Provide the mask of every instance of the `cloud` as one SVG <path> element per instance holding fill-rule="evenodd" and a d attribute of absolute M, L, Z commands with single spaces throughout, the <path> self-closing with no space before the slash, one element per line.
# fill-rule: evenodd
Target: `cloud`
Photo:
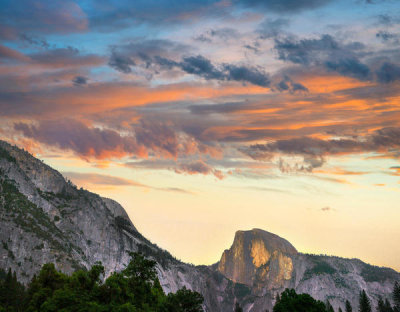
<path fill-rule="evenodd" d="M 37 125 L 18 122 L 14 124 L 14 129 L 22 133 L 25 137 L 30 138 L 50 146 L 55 146 L 64 150 L 71 150 L 82 157 L 102 159 L 109 158 L 120 158 L 125 156 L 134 155 L 143 158 L 150 156 L 155 156 L 163 158 L 171 158 L 175 159 L 180 156 L 195 155 L 215 155 L 215 149 L 195 140 L 194 138 L 180 131 L 173 126 L 156 120 L 141 120 L 136 124 L 132 124 L 130 128 L 125 129 L 126 135 L 121 135 L 118 131 L 111 129 L 96 127 L 91 127 L 80 121 L 66 118 L 55 120 L 46 120 L 42 121 Z"/>
<path fill-rule="evenodd" d="M 387 14 L 380 14 L 376 17 L 378 21 L 378 24 L 385 26 L 392 26 L 398 24 L 400 24 L 400 17 Z"/>
<path fill-rule="evenodd" d="M 210 60 L 201 55 L 183 57 L 181 61 L 176 61 L 161 56 L 141 55 L 140 58 L 145 61 L 144 65 L 146 69 L 150 69 L 154 65 L 159 66 L 152 72 L 157 73 L 161 70 L 170 70 L 174 68 L 177 68 L 188 74 L 190 74 L 201 77 L 207 80 L 235 81 L 251 83 L 252 84 L 263 87 L 268 87 L 270 84 L 270 79 L 268 74 L 259 68 L 243 65 L 228 64 L 226 63 L 214 65 Z M 133 66 L 138 65 L 131 57 L 118 55 L 118 57 L 114 51 L 108 64 L 115 69 L 124 73 L 131 73 Z"/>
<path fill-rule="evenodd" d="M 0 19 L 8 28 L 13 29 L 16 36 L 19 33 L 56 33 L 63 34 L 81 32 L 87 31 L 88 26 L 88 20 L 85 13 L 75 1 L 63 0 L 44 0 L 39 2 L 32 0 L 22 0 L 18 1 L 6 0 L 0 4 Z"/>
<path fill-rule="evenodd" d="M 95 185 L 108 186 L 130 186 L 148 189 L 159 191 L 185 194 L 189 194 L 193 195 L 194 193 L 190 191 L 181 188 L 173 187 L 157 187 L 151 186 L 137 182 L 132 180 L 119 177 L 95 173 L 66 172 L 61 173 L 68 179 L 72 180 L 72 182 L 80 186 L 85 187 L 89 184 Z"/>
<path fill-rule="evenodd" d="M 88 78 L 83 76 L 75 76 L 72 81 L 75 86 L 79 86 L 87 84 Z"/>
<path fill-rule="evenodd" d="M 149 187 L 145 185 L 132 180 L 119 177 L 101 174 L 95 173 L 89 173 L 67 172 L 62 172 L 65 177 L 72 180 L 75 183 L 79 185 L 94 184 L 102 185 L 119 186 L 126 186 Z"/>
<path fill-rule="evenodd" d="M 385 62 L 376 72 L 378 81 L 382 83 L 391 83 L 400 80 L 400 66 L 397 65 L 392 63 Z"/>
<path fill-rule="evenodd" d="M 269 160 L 276 154 L 304 156 L 303 160 L 304 164 L 299 164 L 289 165 L 280 159 L 279 166 L 282 172 L 297 171 L 307 171 L 311 172 L 313 169 L 323 165 L 325 156 L 333 155 L 372 152 L 383 153 L 388 152 L 392 149 L 400 149 L 400 128 L 382 128 L 369 135 L 355 139 L 351 138 L 333 139 L 324 140 L 316 138 L 306 137 L 278 140 L 274 142 L 265 144 L 256 144 L 240 149 L 246 154 L 254 159 L 261 160 L 265 159 Z"/>
<path fill-rule="evenodd" d="M 31 59 L 29 57 L 18 51 L 10 48 L 3 45 L 0 45 L 0 60 L 2 59 L 11 60 L 15 60 L 23 62 L 27 62 Z"/>
<path fill-rule="evenodd" d="M 220 170 L 214 169 L 203 161 L 199 160 L 199 161 L 188 163 L 183 163 L 178 166 L 175 170 L 177 173 L 186 173 L 191 175 L 196 174 L 201 174 L 205 175 L 212 174 L 220 180 L 224 178 L 223 174 Z"/>
<path fill-rule="evenodd" d="M 291 93 L 302 92 L 306 92 L 310 91 L 306 87 L 299 83 L 294 82 L 291 78 L 285 75 L 283 79 L 278 83 L 274 85 L 275 88 L 280 91 L 288 91 Z"/>
<path fill-rule="evenodd" d="M 135 62 L 130 58 L 132 57 L 122 55 L 115 51 L 112 51 L 112 53 L 108 63 L 108 65 L 116 70 L 126 74 L 128 74 L 132 72 L 131 66 L 135 66 Z"/>
<path fill-rule="evenodd" d="M 314 9 L 325 5 L 331 2 L 331 0 L 233 0 L 233 2 L 244 6 L 251 7 L 255 7 L 278 13 L 293 13 L 305 10 Z"/>
<path fill-rule="evenodd" d="M 275 48 L 278 53 L 279 59 L 293 63 L 308 66 L 312 65 L 317 66 L 321 66 L 330 71 L 335 71 L 342 75 L 353 77 L 363 80 L 370 78 L 370 70 L 368 66 L 360 62 L 358 58 L 358 52 L 364 48 L 363 44 L 359 42 L 353 42 L 349 44 L 342 44 L 335 40 L 331 35 L 326 34 L 318 38 L 296 40 L 292 38 L 279 39 L 275 39 Z"/>
<path fill-rule="evenodd" d="M 145 154 L 143 148 L 138 145 L 133 137 L 126 136 L 122 136 L 116 131 L 108 129 L 90 128 L 83 123 L 79 121 L 71 119 L 63 119 L 59 120 L 48 120 L 40 122 L 38 126 L 30 125 L 20 122 L 14 125 L 15 130 L 22 132 L 25 137 L 31 138 L 48 145 L 55 146 L 65 150 L 71 150 L 84 157 L 106 158 L 115 157 L 120 157 L 127 154 Z"/>
<path fill-rule="evenodd" d="M 236 29 L 232 28 L 223 27 L 223 28 L 210 29 L 199 35 L 193 38 L 194 40 L 202 42 L 206 42 L 210 43 L 214 41 L 221 42 L 221 41 L 225 42 L 232 39 L 234 40 L 238 38 L 240 35 Z"/>
<path fill-rule="evenodd" d="M 22 41 L 27 43 L 30 45 L 39 47 L 47 49 L 50 48 L 50 44 L 44 39 L 43 39 L 33 36 L 27 35 L 29 34 L 21 33 L 19 37 Z"/>
<path fill-rule="evenodd" d="M 392 33 L 387 31 L 382 31 L 382 30 L 377 33 L 376 32 L 376 37 L 380 39 L 384 42 L 387 42 L 398 43 L 400 38 L 400 34 L 396 33 Z"/>
<path fill-rule="evenodd" d="M 103 57 L 93 54 L 84 54 L 80 51 L 73 47 L 69 46 L 65 48 L 61 48 L 49 49 L 44 51 L 33 53 L 29 55 L 33 62 L 42 65 L 46 66 L 52 69 L 60 68 L 85 67 L 90 67 L 98 65 L 103 65 L 105 61 L 104 61 Z"/>
<path fill-rule="evenodd" d="M 368 66 L 364 64 L 362 64 L 359 60 L 355 59 L 341 59 L 337 61 L 325 61 L 325 65 L 328 70 L 334 71 L 344 76 L 348 76 L 357 78 L 361 80 L 364 80 L 368 78 L 370 74 L 370 70 Z"/>
<path fill-rule="evenodd" d="M 283 18 L 277 18 L 275 19 L 267 18 L 259 25 L 256 31 L 261 39 L 265 39 L 274 38 L 281 34 L 283 29 L 283 28 L 288 26 L 290 22 L 289 19 Z"/>

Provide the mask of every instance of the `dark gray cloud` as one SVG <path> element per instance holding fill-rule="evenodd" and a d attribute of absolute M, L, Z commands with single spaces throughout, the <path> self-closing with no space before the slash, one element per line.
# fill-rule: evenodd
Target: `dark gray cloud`
<path fill-rule="evenodd" d="M 400 80 L 400 66 L 392 63 L 385 62 L 376 72 L 378 81 L 384 83 L 389 83 L 394 82 Z"/>
<path fill-rule="evenodd" d="M 335 61 L 325 61 L 325 65 L 328 70 L 337 72 L 343 76 L 347 76 L 354 77 L 360 80 L 366 80 L 370 75 L 370 70 L 368 66 L 362 63 L 358 59 L 352 58 L 354 59 L 342 59 Z"/>
<path fill-rule="evenodd" d="M 20 35 L 20 40 L 34 46 L 36 46 L 47 49 L 50 48 L 50 44 L 44 39 L 33 36 L 23 33 L 21 34 Z"/>
<path fill-rule="evenodd" d="M 135 66 L 135 63 L 131 58 L 130 56 L 126 56 L 118 53 L 119 52 L 113 51 L 112 50 L 111 56 L 109 60 L 108 65 L 116 70 L 126 74 L 128 74 L 132 72 L 131 66 Z"/>
<path fill-rule="evenodd" d="M 384 42 L 398 43 L 400 38 L 400 34 L 396 33 L 392 33 L 388 31 L 384 30 L 380 30 L 376 35 L 376 37 L 380 39 Z"/>
<path fill-rule="evenodd" d="M 173 61 L 169 60 L 190 50 L 188 46 L 174 41 L 163 39 L 149 39 L 137 38 L 125 44 L 111 47 L 111 55 L 108 63 L 110 67 L 114 68 L 116 70 L 127 74 L 132 72 L 132 68 L 135 66 L 140 66 L 146 69 L 150 69 L 155 63 L 164 61 L 164 66 L 167 66 L 166 61 L 171 62 L 170 66 L 173 66 Z M 157 72 L 158 68 L 152 69 Z"/>
<path fill-rule="evenodd" d="M 88 78 L 83 76 L 77 76 L 72 79 L 72 83 L 76 86 L 86 85 L 88 80 Z"/>
<path fill-rule="evenodd" d="M 293 13 L 305 10 L 314 9 L 325 5 L 331 2 L 331 0 L 233 0 L 233 2 L 244 6 L 251 7 L 255 7 L 263 9 L 270 11 L 281 13 Z"/>
<path fill-rule="evenodd" d="M 225 73 L 225 79 L 230 80 L 248 82 L 259 86 L 266 87 L 270 86 L 271 81 L 270 80 L 269 75 L 262 70 L 254 67 L 244 66 L 245 65 L 239 66 L 231 64 L 224 64 L 223 66 Z"/>
<path fill-rule="evenodd" d="M 202 42 L 209 42 L 209 43 L 217 40 L 219 42 L 223 41 L 227 41 L 231 39 L 237 39 L 240 35 L 236 29 L 230 28 L 220 28 L 216 29 L 212 29 L 208 30 L 201 34 L 193 38 L 194 40 Z"/>
<path fill-rule="evenodd" d="M 177 68 L 186 73 L 198 76 L 208 80 L 212 79 L 224 81 L 237 81 L 256 85 L 266 87 L 270 86 L 270 79 L 268 74 L 261 69 L 251 66 L 231 64 L 224 63 L 215 65 L 208 59 L 201 55 L 191 56 L 185 56 L 179 61 L 174 60 L 166 56 L 173 54 L 168 51 L 160 55 L 155 55 L 156 50 L 147 51 L 143 50 L 137 50 L 122 54 L 118 54 L 113 50 L 109 63 L 110 66 L 119 71 L 126 73 L 130 73 L 135 65 L 145 69 L 150 70 L 154 73 L 158 73 L 163 70 L 169 70 Z M 137 63 L 137 58 L 142 62 L 139 66 Z"/>
<path fill-rule="evenodd" d="M 284 76 L 284 78 L 278 82 L 275 86 L 276 89 L 280 91 L 289 91 L 290 93 L 303 92 L 308 92 L 308 89 L 303 85 L 299 83 L 294 82 L 289 76 Z"/>
<path fill-rule="evenodd" d="M 340 43 L 331 36 L 326 34 L 316 39 L 306 39 L 296 40 L 292 38 L 280 39 L 275 39 L 275 48 L 278 53 L 279 59 L 293 63 L 308 66 L 321 66 L 330 71 L 334 71 L 344 76 L 348 76 L 363 80 L 371 79 L 371 72 L 369 67 L 360 61 L 359 57 L 365 46 L 359 42 L 352 42 L 348 44 L 344 44 Z"/>

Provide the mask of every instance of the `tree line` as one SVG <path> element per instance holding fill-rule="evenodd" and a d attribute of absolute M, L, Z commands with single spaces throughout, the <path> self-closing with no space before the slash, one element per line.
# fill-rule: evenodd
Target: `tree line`
<path fill-rule="evenodd" d="M 105 271 L 103 266 L 99 263 L 95 264 L 90 270 L 77 270 L 71 275 L 67 275 L 57 270 L 53 264 L 44 264 L 38 274 L 33 277 L 26 287 L 18 281 L 15 272 L 0 270 L 0 311 L 15 312 L 25 311 L 30 312 L 152 312 L 201 312 L 204 299 L 201 294 L 184 288 L 167 295 L 162 290 L 155 268 L 157 262 L 145 258 L 139 253 L 131 253 L 131 260 L 124 270 L 112 273 L 107 279 L 103 279 Z M 307 294 L 297 294 L 294 289 L 287 289 L 276 297 L 273 312 L 335 312 L 329 301 L 322 302 Z M 392 303 L 387 299 L 379 298 L 376 308 L 376 312 L 400 312 L 400 284 L 396 281 L 392 294 Z M 363 289 L 359 296 L 358 312 L 372 312 L 373 308 L 370 300 Z M 353 308 L 348 300 L 344 308 L 345 312 L 352 312 Z M 237 301 L 234 312 L 242 312 L 243 310 Z M 343 312 L 340 307 L 337 312 Z"/>
<path fill-rule="evenodd" d="M 273 308 L 273 312 L 336 312 L 329 301 L 323 302 L 315 299 L 308 294 L 297 294 L 294 289 L 287 289 L 276 296 L 275 304 Z M 387 299 L 379 298 L 376 309 L 377 312 L 400 312 L 400 284 L 396 282 L 392 293 L 393 305 Z M 359 293 L 359 301 L 358 310 L 354 311 L 363 312 L 372 312 L 373 310 L 370 300 L 364 289 Z M 352 312 L 353 308 L 348 300 L 346 300 L 344 310 L 346 312 Z M 235 312 L 243 312 L 243 309 L 237 301 L 235 308 Z M 338 312 L 343 312 L 342 308 L 338 308 Z"/>
<path fill-rule="evenodd" d="M 155 268 L 156 262 L 145 258 L 140 253 L 131 253 L 131 260 L 123 271 L 112 273 L 107 279 L 103 280 L 105 271 L 103 266 L 99 263 L 92 266 L 90 270 L 77 270 L 71 275 L 67 275 L 57 270 L 53 264 L 44 264 L 36 277 L 35 275 L 26 287 L 18 281 L 15 272 L 0 272 L 0 311 L 15 312 L 25 311 L 30 312 L 55 312 L 59 311 L 66 312 L 172 312 L 198 312 L 203 311 L 202 306 L 204 300 L 201 294 L 184 288 L 179 290 L 175 293 L 165 294 L 162 289 Z"/>

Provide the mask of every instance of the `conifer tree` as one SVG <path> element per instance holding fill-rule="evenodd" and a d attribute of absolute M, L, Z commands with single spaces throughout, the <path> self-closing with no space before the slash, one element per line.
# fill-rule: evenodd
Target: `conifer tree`
<path fill-rule="evenodd" d="M 328 299 L 326 302 L 326 311 L 329 312 L 334 312 L 334 311 L 333 307 L 330 303 Z"/>
<path fill-rule="evenodd" d="M 400 284 L 397 282 L 395 282 L 394 286 L 393 295 L 393 299 L 394 305 L 393 310 L 396 312 L 400 312 Z"/>
<path fill-rule="evenodd" d="M 359 303 L 359 312 L 372 312 L 372 310 L 370 300 L 367 295 L 364 289 L 360 292 Z"/>
<path fill-rule="evenodd" d="M 345 311 L 348 312 L 352 312 L 352 307 L 349 301 L 347 300 L 346 299 L 345 307 Z"/>
<path fill-rule="evenodd" d="M 385 302 L 385 306 L 386 312 L 392 312 L 394 311 L 388 299 L 386 299 Z"/>
<path fill-rule="evenodd" d="M 378 301 L 377 310 L 379 312 L 386 312 L 385 306 L 385 302 L 383 301 L 382 297 L 379 297 Z"/>
<path fill-rule="evenodd" d="M 238 302 L 236 302 L 235 307 L 235 312 L 243 312 L 243 310 Z"/>

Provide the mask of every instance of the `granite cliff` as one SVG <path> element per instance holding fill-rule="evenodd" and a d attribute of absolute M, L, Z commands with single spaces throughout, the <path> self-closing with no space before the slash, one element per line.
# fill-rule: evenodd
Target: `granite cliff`
<path fill-rule="evenodd" d="M 300 253 L 287 241 L 276 235 L 257 229 L 236 232 L 232 247 L 224 252 L 219 262 L 211 266 L 195 266 L 181 262 L 148 240 L 138 232 L 123 208 L 114 201 L 82 189 L 78 189 L 58 172 L 26 152 L 0 140 L 0 268 L 15 270 L 22 281 L 27 282 L 39 269 L 43 263 L 51 262 L 67 273 L 82 267 L 88 267 L 100 260 L 106 268 L 106 273 L 121 269 L 129 262 L 129 251 L 139 251 L 158 262 L 157 269 L 163 289 L 167 292 L 173 292 L 184 286 L 202 293 L 205 298 L 204 311 L 232 311 L 236 301 L 240 302 L 245 311 L 257 312 L 272 308 L 275 295 L 288 287 L 307 293 L 321 300 L 329 299 L 335 307 L 343 307 L 344 300 L 349 299 L 355 308 L 359 291 L 364 288 L 375 303 L 379 296 L 388 297 L 395 280 L 400 280 L 400 274 L 391 269 L 374 267 L 356 259 L 309 255 Z"/>

